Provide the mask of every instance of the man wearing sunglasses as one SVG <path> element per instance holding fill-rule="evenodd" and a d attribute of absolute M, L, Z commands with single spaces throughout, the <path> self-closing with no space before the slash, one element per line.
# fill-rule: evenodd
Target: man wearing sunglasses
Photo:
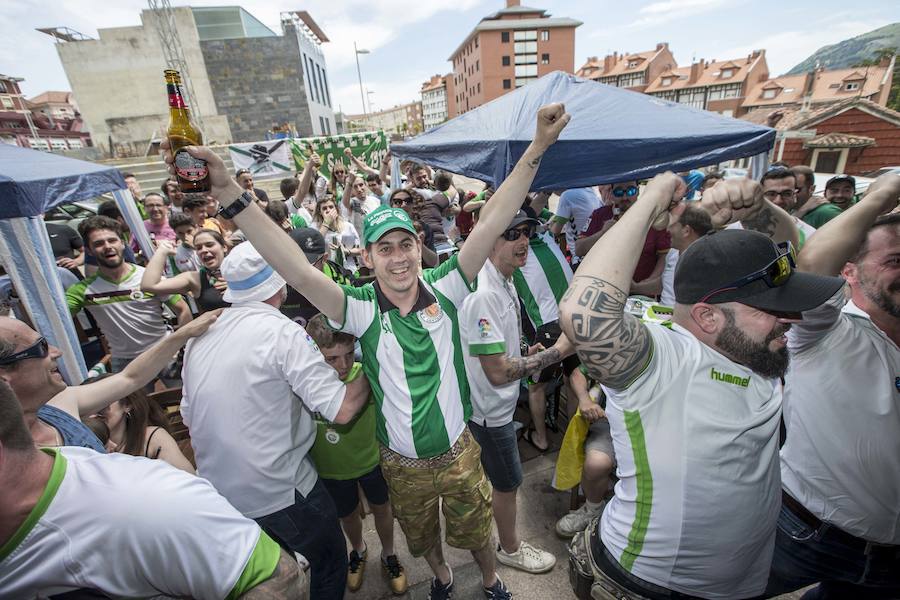
<path fill-rule="evenodd" d="M 472 413 L 468 427 L 481 447 L 481 462 L 492 487 L 492 505 L 499 536 L 499 544 L 496 550 L 497 560 L 502 564 L 531 573 L 543 573 L 552 569 L 556 561 L 554 554 L 538 548 L 519 538 L 516 528 L 516 495 L 523 478 L 513 418 L 517 403 L 522 379 L 557 363 L 575 350 L 565 337 L 561 335 L 553 347 L 545 350 L 539 345 L 524 347 L 518 296 L 512 279 L 515 271 L 525 265 L 530 241 L 539 222 L 520 209 L 509 226 L 495 242 L 488 260 L 479 273 L 477 290 L 466 299 L 460 314 L 460 328 L 464 349 L 465 364 L 471 389 Z"/>
<path fill-rule="evenodd" d="M 596 526 L 589 527 L 581 541 L 605 584 L 622 594 L 658 598 L 681 594 L 711 598 L 752 598 L 764 592 L 772 555 L 779 507 L 778 437 L 781 409 L 781 378 L 788 364 L 785 334 L 801 312 L 819 306 L 841 288 L 843 280 L 794 271 L 791 245 L 778 246 L 758 231 L 720 230 L 695 241 L 681 256 L 674 279 L 676 301 L 672 323 L 645 323 L 624 311 L 639 251 L 651 226 L 663 227 L 687 190 L 683 180 L 670 172 L 654 177 L 636 202 L 596 244 L 577 271 L 560 307 L 562 328 L 574 343 L 584 366 L 603 386 L 621 481 Z M 703 201 L 718 208 L 711 218 L 714 224 L 723 214 L 736 221 L 761 208 L 761 185 L 745 178 L 723 181 L 703 193 Z"/>
<path fill-rule="evenodd" d="M 150 348 L 131 362 L 122 372 L 92 384 L 67 387 L 58 370 L 56 361 L 62 354 L 43 337 L 22 322 L 8 317 L 0 317 L 0 378 L 10 385 L 22 404 L 25 419 L 34 440 L 39 446 L 85 446 L 105 453 L 102 443 L 79 419 L 100 411 L 111 403 L 124 397 L 148 384 L 171 360 L 188 339 L 203 334 L 216 319 L 219 311 L 214 311 L 200 316 Z"/>
<path fill-rule="evenodd" d="M 787 335 L 792 364 L 786 376 L 784 410 L 787 438 L 781 452 L 781 478 L 783 498 L 767 595 L 780 595 L 820 582 L 807 596 L 818 598 L 900 598 L 900 418 L 900 214 L 889 214 L 900 202 L 900 176 L 889 172 L 874 181 L 863 199 L 818 229 L 799 256 L 799 269 L 823 275 L 842 274 L 849 286 L 819 307 L 806 313 Z"/>
<path fill-rule="evenodd" d="M 651 229 L 647 234 L 644 245 L 640 250 L 640 257 L 635 271 L 630 293 L 649 296 L 656 296 L 662 291 L 662 277 L 668 252 L 671 247 L 671 237 L 666 230 Z M 638 181 L 627 181 L 613 184 L 610 193 L 610 203 L 595 210 L 584 233 L 576 244 L 577 252 L 584 257 L 600 237 L 606 233 L 637 200 L 639 192 Z"/>

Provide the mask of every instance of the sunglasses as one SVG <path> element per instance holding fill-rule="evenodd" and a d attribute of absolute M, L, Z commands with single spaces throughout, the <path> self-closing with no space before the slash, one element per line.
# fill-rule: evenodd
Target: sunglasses
<path fill-rule="evenodd" d="M 395 197 L 391 199 L 391 203 L 397 206 L 414 204 L 413 198 L 409 197 Z"/>
<path fill-rule="evenodd" d="M 529 227 L 508 229 L 502 234 L 502 238 L 508 241 L 515 241 L 524 235 L 530 240 L 535 234 L 535 228 L 530 226 Z"/>
<path fill-rule="evenodd" d="M 706 302 L 710 298 L 719 293 L 738 289 L 758 280 L 763 280 L 769 288 L 779 287 L 787 282 L 796 266 L 795 252 L 790 242 L 783 242 L 777 245 L 780 251 L 778 256 L 764 268 L 743 277 L 725 286 L 715 289 L 701 298 L 698 303 Z"/>
<path fill-rule="evenodd" d="M 612 190 L 613 196 L 617 198 L 628 197 L 632 197 L 638 194 L 638 188 L 632 185 L 625 188 L 616 188 Z"/>
<path fill-rule="evenodd" d="M 38 358 L 45 358 L 49 353 L 49 345 L 45 337 L 40 337 L 33 345 L 15 354 L 0 359 L 0 366 L 7 366 L 27 359 Z"/>

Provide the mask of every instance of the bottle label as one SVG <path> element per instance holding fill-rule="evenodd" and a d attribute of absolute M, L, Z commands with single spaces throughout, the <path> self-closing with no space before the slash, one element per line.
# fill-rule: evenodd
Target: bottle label
<path fill-rule="evenodd" d="M 208 168 L 205 160 L 194 157 L 184 150 L 178 150 L 175 155 L 174 163 L 177 176 L 188 181 L 200 181 L 204 179 L 208 176 Z"/>
<path fill-rule="evenodd" d="M 183 93 L 180 86 L 169 83 L 167 86 L 167 91 L 169 106 L 173 108 L 187 108 L 184 99 Z"/>

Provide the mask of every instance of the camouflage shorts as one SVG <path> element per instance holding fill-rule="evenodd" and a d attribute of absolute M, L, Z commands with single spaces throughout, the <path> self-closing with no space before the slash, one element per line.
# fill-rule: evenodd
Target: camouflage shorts
<path fill-rule="evenodd" d="M 491 541 L 492 527 L 491 491 L 480 461 L 480 447 L 466 428 L 460 439 L 463 449 L 460 455 L 447 466 L 436 468 L 417 468 L 401 465 L 399 460 L 392 460 L 391 453 L 382 452 L 381 467 L 388 486 L 393 511 L 406 537 L 410 553 L 415 557 L 423 556 L 436 543 L 440 543 L 439 507 L 443 512 L 446 522 L 446 540 L 449 545 L 462 549 L 481 550 Z"/>

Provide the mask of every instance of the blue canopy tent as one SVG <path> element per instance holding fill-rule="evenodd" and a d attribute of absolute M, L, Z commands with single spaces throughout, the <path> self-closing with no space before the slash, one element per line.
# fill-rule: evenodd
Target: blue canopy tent
<path fill-rule="evenodd" d="M 398 159 L 409 159 L 497 185 L 506 178 L 534 136 L 537 110 L 547 103 L 563 102 L 572 118 L 557 142 L 545 153 L 531 190 L 556 190 L 645 178 L 667 170 L 683 171 L 733 159 L 764 154 L 774 145 L 775 130 L 642 94 L 601 84 L 560 72 L 553 72 L 528 85 L 494 100 L 405 142 L 391 145 L 392 155 Z"/>
<path fill-rule="evenodd" d="M 65 295 L 57 275 L 57 268 L 41 215 L 55 206 L 89 198 L 111 191 L 120 210 L 146 256 L 152 256 L 153 248 L 137 209 L 119 171 L 115 168 L 10 145 L 0 144 L 0 258 L 37 330 L 62 352 L 59 362 L 60 371 L 69 384 L 81 383 L 87 372 L 75 330 L 65 300 Z"/>

